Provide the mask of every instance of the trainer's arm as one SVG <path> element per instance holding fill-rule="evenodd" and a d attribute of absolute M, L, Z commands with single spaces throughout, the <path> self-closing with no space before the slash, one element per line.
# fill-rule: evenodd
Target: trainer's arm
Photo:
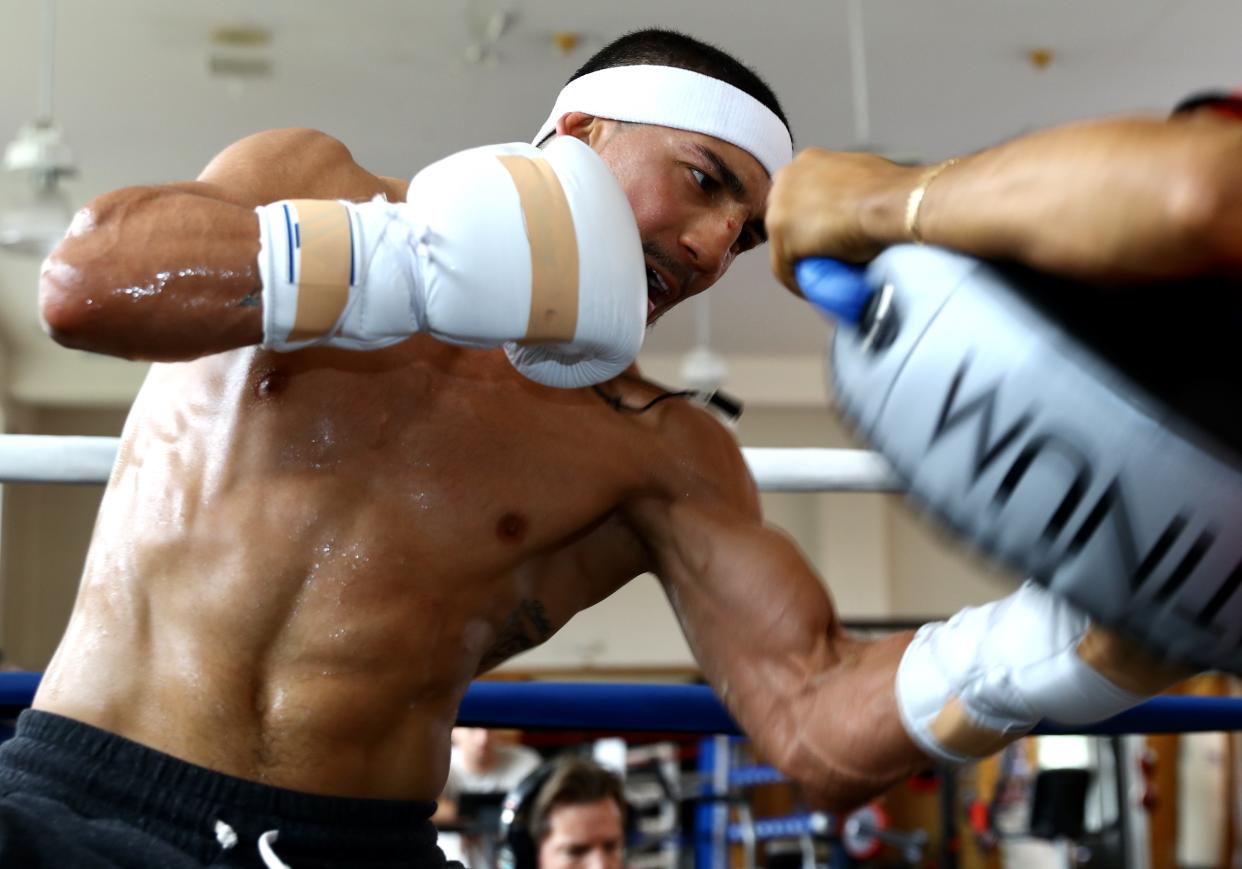
<path fill-rule="evenodd" d="M 52 337 L 65 346 L 134 359 L 176 361 L 259 343 L 263 339 L 258 266 L 259 232 L 255 206 L 287 198 L 367 199 L 380 192 L 397 199 L 405 197 L 402 182 L 376 176 L 358 167 L 345 145 L 324 134 L 302 128 L 261 133 L 235 143 L 213 159 L 195 182 L 127 188 L 97 197 L 76 214 L 67 236 L 44 263 L 39 289 L 41 315 Z"/>
<path fill-rule="evenodd" d="M 822 582 L 790 538 L 762 523 L 753 486 L 739 456 L 732 462 L 737 484 L 718 499 L 649 500 L 635 512 L 634 522 L 651 551 L 655 567 L 699 663 L 732 714 L 769 761 L 799 782 L 817 802 L 837 810 L 860 803 L 929 763 L 903 730 L 893 687 L 897 666 L 910 638 L 909 632 L 873 642 L 850 637 L 842 628 Z"/>
<path fill-rule="evenodd" d="M 928 186 L 918 216 L 924 241 L 984 257 L 1016 260 L 1042 270 L 1106 284 L 1213 275 L 1242 279 L 1242 124 L 1207 118 L 1177 119 L 1118 118 L 1049 128 L 965 157 L 939 174 Z M 810 148 L 779 174 L 770 202 L 768 221 L 773 267 L 781 281 L 793 288 L 792 265 L 799 259 L 816 254 L 863 262 L 888 245 L 910 240 L 906 220 L 907 200 L 928 169 L 896 165 L 871 155 L 837 153 Z"/>

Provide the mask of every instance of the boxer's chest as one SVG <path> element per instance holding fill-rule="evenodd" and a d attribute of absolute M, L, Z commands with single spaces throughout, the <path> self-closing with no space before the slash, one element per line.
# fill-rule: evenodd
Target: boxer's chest
<path fill-rule="evenodd" d="M 476 557 L 485 562 L 518 560 L 589 528 L 618 505 L 627 494 L 659 474 L 658 437 L 646 422 L 623 418 L 589 390 L 551 390 L 529 382 L 513 372 L 502 354 L 465 351 L 424 341 L 423 352 L 407 363 L 385 366 L 376 354 L 349 354 L 333 365 L 253 364 L 247 373 L 229 459 L 241 475 L 303 480 L 310 498 L 330 497 L 356 505 L 396 535 L 403 545 L 428 555 L 451 549 L 461 561 Z M 342 369 L 345 363 L 365 363 L 366 370 Z"/>

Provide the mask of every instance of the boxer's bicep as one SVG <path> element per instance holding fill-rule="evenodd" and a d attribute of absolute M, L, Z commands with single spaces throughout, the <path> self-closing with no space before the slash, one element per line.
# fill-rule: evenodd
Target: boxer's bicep
<path fill-rule="evenodd" d="M 658 575 L 691 648 L 704 673 L 744 730 L 757 742 L 770 760 L 782 766 L 780 756 L 795 737 L 810 681 L 832 669 L 836 642 L 840 635 L 833 605 L 821 582 L 792 541 L 781 532 L 763 525 L 759 519 L 711 504 L 676 503 L 668 507 L 659 532 L 653 534 Z"/>
<path fill-rule="evenodd" d="M 896 705 L 894 676 L 909 635 L 876 642 L 861 642 L 845 634 L 823 581 L 789 535 L 763 523 L 756 486 L 731 434 L 697 413 L 685 416 L 676 432 L 678 443 L 693 444 L 693 452 L 683 460 L 701 476 L 704 484 L 688 494 L 682 484 L 627 505 L 627 518 L 643 540 L 696 659 L 725 704 L 767 758 L 825 806 L 843 808 L 865 800 L 927 761 L 904 733 Z"/>
<path fill-rule="evenodd" d="M 766 758 L 796 780 L 818 803 L 841 810 L 867 800 L 926 762 L 903 731 L 896 705 L 893 678 L 908 636 L 875 642 L 859 641 L 844 633 L 824 583 L 788 536 L 752 518 L 715 507 L 680 505 L 670 510 L 670 526 L 678 540 L 673 550 L 660 553 L 658 572 L 698 661 L 729 709 Z"/>
<path fill-rule="evenodd" d="M 731 434 L 700 413 L 687 416 L 677 434 L 694 448 L 689 460 L 703 482 L 687 495 L 683 486 L 670 486 L 671 492 L 634 502 L 629 509 L 630 518 L 651 554 L 651 559 L 700 664 L 729 700 L 750 704 L 750 696 L 768 695 L 792 673 L 824 661 L 834 639 L 840 634 L 832 602 L 821 580 L 791 538 L 763 522 L 756 485 Z M 766 700 L 757 700 L 756 708 L 765 708 Z"/>
<path fill-rule="evenodd" d="M 676 539 L 657 555 L 657 571 L 690 643 L 703 668 L 731 704 L 752 705 L 753 698 L 776 693 L 782 702 L 793 695 L 804 675 L 831 667 L 833 647 L 841 632 L 830 596 L 803 555 L 789 537 L 757 520 L 716 507 L 679 504 L 669 509 L 669 529 Z M 754 704 L 766 708 L 766 699 Z"/>

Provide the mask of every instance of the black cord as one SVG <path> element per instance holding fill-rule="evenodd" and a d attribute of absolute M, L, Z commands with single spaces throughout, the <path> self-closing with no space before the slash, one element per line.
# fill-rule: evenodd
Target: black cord
<path fill-rule="evenodd" d="M 610 395 L 597 385 L 591 388 L 609 407 L 618 412 L 637 414 L 646 412 L 659 403 L 668 399 L 683 397 L 698 398 L 721 411 L 732 421 L 736 421 L 741 415 L 743 407 L 741 402 L 719 391 L 706 394 L 693 390 L 666 391 L 643 405 L 634 405 L 626 404 L 619 395 Z"/>
<path fill-rule="evenodd" d="M 609 395 L 596 384 L 593 388 L 597 395 L 616 411 L 637 414 L 644 413 L 660 402 L 671 398 L 692 396 L 696 394 L 693 390 L 686 390 L 670 392 L 665 392 L 641 406 L 625 404 L 619 395 Z"/>

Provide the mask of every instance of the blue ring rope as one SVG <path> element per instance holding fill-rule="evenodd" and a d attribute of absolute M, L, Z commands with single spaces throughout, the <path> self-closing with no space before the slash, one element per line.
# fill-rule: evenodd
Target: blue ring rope
<path fill-rule="evenodd" d="M 476 682 L 469 687 L 459 710 L 458 722 L 465 725 L 531 729 L 676 732 L 706 734 L 740 734 L 738 727 L 708 686 L 605 683 L 509 682 Z M 1038 734 L 1071 734 L 1110 735 L 1134 733 L 1168 733 L 1242 730 L 1242 698 L 1161 696 L 1099 724 L 1067 726 L 1045 721 L 1034 730 Z M 0 673 L 0 708 L 24 708 L 30 705 L 41 675 L 37 673 Z"/>
<path fill-rule="evenodd" d="M 708 686 L 531 682 L 525 683 L 479 682 L 470 685 L 459 711 L 460 724 L 538 729 L 565 729 L 740 734 L 740 730 Z M 1088 734 L 1165 733 L 1242 730 L 1242 698 L 1161 696 L 1101 723 L 1067 726 L 1045 721 L 1033 731 L 1038 734 Z"/>

